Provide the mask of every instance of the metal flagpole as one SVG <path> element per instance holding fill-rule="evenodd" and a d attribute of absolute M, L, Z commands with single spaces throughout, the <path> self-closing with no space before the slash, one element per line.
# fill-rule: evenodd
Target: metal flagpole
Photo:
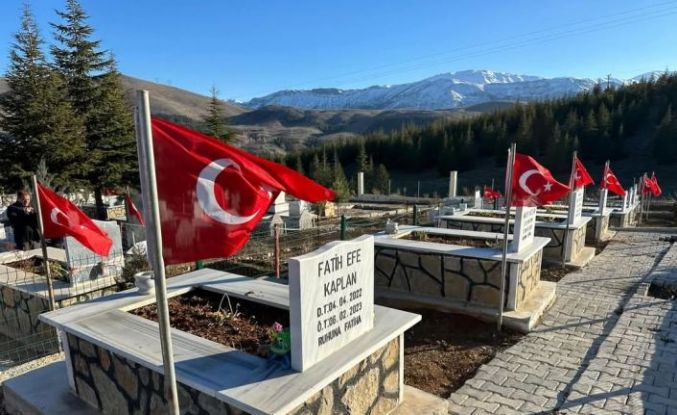
<path fill-rule="evenodd" d="M 573 151 L 571 170 L 569 182 L 570 191 L 569 193 L 567 223 L 564 231 L 563 246 L 562 264 L 562 268 L 565 268 L 566 258 L 569 254 L 567 247 L 567 240 L 569 233 L 569 226 L 573 225 L 574 215 L 574 208 L 572 205 L 574 198 L 575 185 L 576 167 L 577 151 Z"/>
<path fill-rule="evenodd" d="M 638 224 L 642 224 L 643 220 L 642 221 L 643 213 L 643 208 L 645 195 L 644 194 L 644 176 L 640 176 L 642 177 L 639 180 L 639 194 L 640 198 L 639 211 L 639 215 Z"/>
<path fill-rule="evenodd" d="M 507 271 L 507 259 L 508 241 L 509 227 L 510 211 L 512 195 L 512 179 L 516 148 L 516 144 L 512 143 L 508 153 L 508 157 L 506 169 L 505 186 L 505 215 L 503 239 L 500 286 L 500 298 L 498 307 L 497 330 L 500 332 L 502 328 L 504 303 L 505 299 L 505 282 Z"/>
<path fill-rule="evenodd" d="M 137 90 L 136 96 L 137 102 L 135 121 L 136 125 L 139 166 L 141 177 L 142 192 L 147 235 L 147 250 L 154 275 L 156 299 L 159 319 L 160 339 L 162 350 L 166 398 L 169 404 L 170 414 L 179 415 L 179 406 L 170 327 L 168 304 L 166 292 L 165 268 L 162 253 L 162 235 L 161 230 L 153 145 L 149 99 L 149 93 L 145 90 Z"/>
<path fill-rule="evenodd" d="M 32 177 L 33 193 L 35 197 L 36 205 L 36 213 L 40 237 L 46 280 L 48 291 L 50 310 L 52 311 L 56 309 L 55 299 L 51 275 L 51 270 L 49 266 L 47 247 L 44 235 L 44 226 L 40 201 L 37 178 L 35 174 Z"/>

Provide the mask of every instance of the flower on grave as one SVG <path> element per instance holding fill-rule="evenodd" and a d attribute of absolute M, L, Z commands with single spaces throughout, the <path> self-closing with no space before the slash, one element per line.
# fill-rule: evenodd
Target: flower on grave
<path fill-rule="evenodd" d="M 288 329 L 284 329 L 279 332 L 274 332 L 272 338 L 272 342 L 270 350 L 274 356 L 284 356 L 290 352 L 291 344 L 290 338 L 290 334 Z"/>
<path fill-rule="evenodd" d="M 284 328 L 283 325 L 278 322 L 274 322 L 276 323 L 273 323 L 272 328 L 273 332 L 278 333 L 282 332 L 283 328 Z"/>

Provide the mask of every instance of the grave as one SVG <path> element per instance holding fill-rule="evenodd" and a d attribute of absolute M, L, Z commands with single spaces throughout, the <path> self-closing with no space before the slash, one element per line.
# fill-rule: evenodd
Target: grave
<path fill-rule="evenodd" d="M 588 224 L 593 218 L 584 216 L 578 217 L 575 223 L 568 224 L 569 218 L 567 214 L 540 213 L 536 210 L 535 235 L 549 239 L 549 243 L 543 249 L 543 261 L 562 263 L 563 259 L 570 266 L 581 267 L 588 263 L 594 255 L 594 248 L 585 246 Z M 451 215 L 441 215 L 440 220 L 440 226 L 444 228 L 485 232 L 503 233 L 505 212 L 498 210 L 470 209 Z M 509 233 L 513 233 L 514 223 L 513 218 L 509 222 Z"/>
<path fill-rule="evenodd" d="M 80 283 L 92 281 L 99 279 L 106 279 L 114 281 L 115 277 L 119 276 L 124 266 L 124 251 L 122 245 L 121 231 L 116 221 L 102 221 L 94 220 L 95 224 L 109 235 L 113 243 L 109 255 L 106 257 L 101 256 L 94 253 L 74 238 L 69 236 L 64 239 L 64 243 L 69 282 L 74 285 Z"/>
<path fill-rule="evenodd" d="M 280 359 L 266 359 L 175 329 L 171 330 L 181 410 L 193 413 L 228 414 L 306 414 L 310 413 L 387 414 L 398 408 L 404 397 L 403 374 L 403 352 L 404 332 L 420 320 L 418 315 L 373 304 L 373 236 L 364 236 L 351 241 L 333 242 L 314 252 L 290 260 L 289 282 L 265 278 L 255 279 L 206 268 L 167 279 L 167 295 L 171 298 L 199 289 L 227 296 L 232 301 L 244 300 L 272 308 L 290 317 L 291 349 L 291 365 Z M 41 320 L 57 329 L 63 340 L 67 381 L 72 391 L 78 398 L 105 413 L 167 413 L 167 404 L 162 395 L 164 379 L 157 323 L 126 312 L 155 302 L 154 296 L 131 289 L 93 302 L 81 304 L 41 315 Z"/>
<path fill-rule="evenodd" d="M 394 305 L 435 307 L 488 320 L 495 319 L 501 293 L 500 289 L 503 233 L 411 226 L 400 226 L 398 232 L 377 234 L 375 241 L 375 281 L 377 298 Z M 515 236 L 509 234 L 510 248 L 507 256 L 508 268 L 504 289 L 504 325 L 526 333 L 533 328 L 542 314 L 554 301 L 556 284 L 540 280 L 541 263 L 544 250 L 550 239 L 534 235 L 534 212 L 528 208 L 519 212 L 520 229 Z"/>

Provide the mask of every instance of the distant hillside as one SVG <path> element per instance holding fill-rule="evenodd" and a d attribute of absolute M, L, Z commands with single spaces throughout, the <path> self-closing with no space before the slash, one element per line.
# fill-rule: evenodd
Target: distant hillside
<path fill-rule="evenodd" d="M 198 120 L 202 119 L 207 110 L 210 97 L 201 95 L 182 89 L 139 79 L 123 75 L 122 80 L 125 89 L 130 103 L 134 103 L 134 94 L 137 89 L 145 89 L 149 91 L 151 103 L 151 109 L 154 114 L 165 114 L 184 117 L 194 120 Z M 241 107 L 227 102 L 223 102 L 224 111 L 224 115 L 228 116 L 232 116 L 240 114 L 247 111 Z"/>
<path fill-rule="evenodd" d="M 601 81 L 596 79 L 568 77 L 545 78 L 537 76 L 516 74 L 486 70 L 466 70 L 453 73 L 444 73 L 413 82 L 394 85 L 376 85 L 359 89 L 320 88 L 305 90 L 284 90 L 253 99 L 243 105 L 252 108 L 258 108 L 270 105 L 281 105 L 304 109 L 330 110 L 335 109 L 408 109 L 431 110 L 465 108 L 479 104 L 500 101 L 517 101 L 528 102 L 570 96 L 591 89 Z M 656 72 L 651 72 L 628 80 L 610 79 L 609 84 L 615 87 L 634 83 L 643 78 L 652 79 L 656 77 Z"/>
<path fill-rule="evenodd" d="M 310 148 L 328 140 L 353 138 L 357 135 L 377 131 L 390 132 L 401 128 L 406 125 L 425 126 L 437 120 L 455 119 L 475 115 L 475 111 L 455 110 L 444 111 L 400 110 L 342 110 L 334 111 L 302 110 L 281 106 L 270 106 L 252 110 L 224 101 L 224 113 L 227 122 L 235 133 L 235 144 L 247 150 L 260 154 L 282 154 Z M 210 98 L 179 88 L 147 81 L 123 75 L 122 80 L 130 105 L 134 104 L 134 94 L 137 89 L 147 89 L 150 93 L 152 113 L 195 128 L 201 128 L 203 118 L 207 110 Z M 0 78 L 0 93 L 4 93 L 7 89 L 4 79 Z"/>

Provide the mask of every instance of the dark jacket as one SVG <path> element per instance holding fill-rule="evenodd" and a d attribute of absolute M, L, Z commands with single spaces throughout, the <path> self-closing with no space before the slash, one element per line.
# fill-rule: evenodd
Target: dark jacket
<path fill-rule="evenodd" d="M 7 216 L 14 233 L 14 237 L 17 249 L 21 249 L 32 248 L 35 242 L 39 241 L 39 235 L 37 229 L 37 217 L 35 211 L 28 213 L 20 202 L 17 201 L 7 208 Z"/>

